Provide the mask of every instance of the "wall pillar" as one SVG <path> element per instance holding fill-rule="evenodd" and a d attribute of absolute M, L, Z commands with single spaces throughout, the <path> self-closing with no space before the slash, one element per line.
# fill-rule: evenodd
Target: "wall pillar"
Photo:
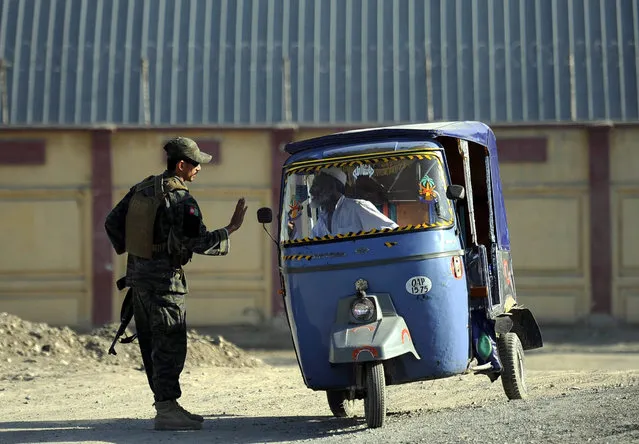
<path fill-rule="evenodd" d="M 612 313 L 612 233 L 610 159 L 611 126 L 593 126 L 588 128 L 588 141 L 590 208 L 590 272 L 592 301 L 591 308 L 591 314 L 608 315 Z"/>
<path fill-rule="evenodd" d="M 105 129 L 100 129 L 92 131 L 91 162 L 92 221 L 92 321 L 95 326 L 112 321 L 112 298 L 114 282 L 113 275 L 113 250 L 104 227 L 105 219 L 112 207 L 112 163 L 111 130 Z"/>

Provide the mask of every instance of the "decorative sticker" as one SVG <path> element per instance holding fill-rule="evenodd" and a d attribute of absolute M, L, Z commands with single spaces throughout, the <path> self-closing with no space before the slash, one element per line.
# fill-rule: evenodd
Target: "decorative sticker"
<path fill-rule="evenodd" d="M 289 209 L 287 213 L 287 220 L 288 232 L 289 238 L 296 238 L 298 235 L 298 226 L 294 223 L 302 214 L 303 206 L 294 196 L 289 203 Z"/>
<path fill-rule="evenodd" d="M 419 200 L 428 205 L 428 214 L 429 218 L 428 223 L 433 223 L 437 221 L 437 207 L 439 204 L 439 193 L 435 190 L 436 186 L 434 180 L 429 176 L 427 172 L 420 181 L 419 186 Z"/>
<path fill-rule="evenodd" d="M 371 176 L 373 176 L 375 172 L 372 166 L 367 164 L 363 164 L 365 165 L 360 165 L 355 168 L 353 172 L 353 177 L 356 179 L 361 176 L 373 177 Z"/>
<path fill-rule="evenodd" d="M 432 282 L 428 277 L 424 276 L 414 276 L 407 280 L 405 286 L 406 290 L 409 294 L 416 295 L 422 295 L 427 293 L 432 287 Z"/>
<path fill-rule="evenodd" d="M 294 199 L 292 199 L 289 205 L 288 220 L 291 221 L 298 219 L 301 216 L 302 212 L 302 204 Z"/>
<path fill-rule="evenodd" d="M 439 196 L 435 190 L 435 183 L 433 179 L 427 174 L 425 174 L 420 181 L 419 188 L 419 197 L 422 202 L 429 202 L 437 198 Z"/>

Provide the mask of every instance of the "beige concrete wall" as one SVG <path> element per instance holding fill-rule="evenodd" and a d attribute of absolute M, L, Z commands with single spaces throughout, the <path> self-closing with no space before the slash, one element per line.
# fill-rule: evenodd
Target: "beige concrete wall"
<path fill-rule="evenodd" d="M 639 129 L 631 128 L 616 128 L 612 130 L 611 151 L 611 198 L 613 233 L 612 241 L 613 245 L 613 314 L 617 317 L 632 323 L 639 323 L 639 236 L 637 232 L 637 221 L 639 217 L 639 151 L 637 147 L 639 143 Z"/>
<path fill-rule="evenodd" d="M 46 140 L 46 163 L 42 165 L 0 165 L 0 243 L 3 253 L 0 257 L 0 311 L 5 311 L 30 320 L 59 324 L 83 325 L 91 322 L 91 248 L 90 137 L 89 133 L 73 132 L 12 133 L 2 132 L 2 139 L 36 138 Z"/>
<path fill-rule="evenodd" d="M 589 241 L 588 156 L 588 143 L 586 131 L 582 129 L 568 129 L 522 130 L 496 130 L 497 144 L 502 138 L 546 137 L 548 142 L 547 160 L 543 163 L 501 163 L 500 169 L 508 217 L 517 292 L 519 301 L 533 310 L 536 317 L 543 322 L 570 323 L 585 316 L 590 312 Z"/>
<path fill-rule="evenodd" d="M 244 196 L 249 206 L 242 229 L 231 236 L 231 251 L 226 257 L 207 257 L 195 255 L 191 263 L 184 266 L 191 291 L 187 300 L 188 323 L 193 326 L 200 325 L 247 323 L 255 323 L 263 316 L 270 317 L 272 285 L 271 271 L 270 240 L 256 221 L 255 212 L 260 206 L 271 206 L 271 153 L 269 132 L 245 131 L 206 132 L 182 131 L 179 135 L 195 138 L 218 139 L 221 145 L 218 164 L 204 165 L 197 178 L 189 187 L 201 207 L 204 221 L 209 230 L 220 228 L 228 224 L 238 198 Z M 112 140 L 113 154 L 114 204 L 138 181 L 151 174 L 160 174 L 165 168 L 164 153 L 161 148 L 165 140 L 177 134 L 170 133 L 125 131 L 115 133 Z M 116 278 L 122 275 L 125 269 L 125 256 L 119 256 L 115 262 Z M 114 313 L 118 313 L 123 295 L 114 290 L 113 307 Z"/>

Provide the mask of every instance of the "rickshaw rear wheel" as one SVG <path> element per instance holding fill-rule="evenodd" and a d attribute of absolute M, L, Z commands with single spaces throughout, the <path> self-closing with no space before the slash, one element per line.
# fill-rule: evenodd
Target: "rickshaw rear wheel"
<path fill-rule="evenodd" d="M 366 421 L 369 428 L 375 428 L 382 427 L 386 416 L 385 395 L 385 385 L 384 368 L 382 362 L 375 362 L 366 365 L 365 374 L 366 372 L 366 395 L 364 400 L 365 414 Z"/>
<path fill-rule="evenodd" d="M 354 400 L 349 398 L 349 392 L 346 390 L 330 390 L 326 392 L 328 403 L 332 413 L 336 417 L 349 417 L 353 416 L 354 410 Z"/>
<path fill-rule="evenodd" d="M 498 339 L 498 349 L 499 355 L 503 368 L 501 376 L 503 386 L 505 393 L 509 399 L 523 399 L 529 396 L 525 379 L 524 351 L 520 340 L 517 333 L 509 332 L 501 335 Z"/>

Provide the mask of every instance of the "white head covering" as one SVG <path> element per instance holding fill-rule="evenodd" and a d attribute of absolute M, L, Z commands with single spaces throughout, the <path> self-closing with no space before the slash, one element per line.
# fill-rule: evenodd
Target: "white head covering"
<path fill-rule="evenodd" d="M 323 173 L 331 176 L 335 178 L 339 181 L 345 186 L 346 185 L 347 175 L 340 169 L 336 167 L 332 167 L 328 168 L 325 168 L 320 170 L 318 173 L 319 174 Z"/>

